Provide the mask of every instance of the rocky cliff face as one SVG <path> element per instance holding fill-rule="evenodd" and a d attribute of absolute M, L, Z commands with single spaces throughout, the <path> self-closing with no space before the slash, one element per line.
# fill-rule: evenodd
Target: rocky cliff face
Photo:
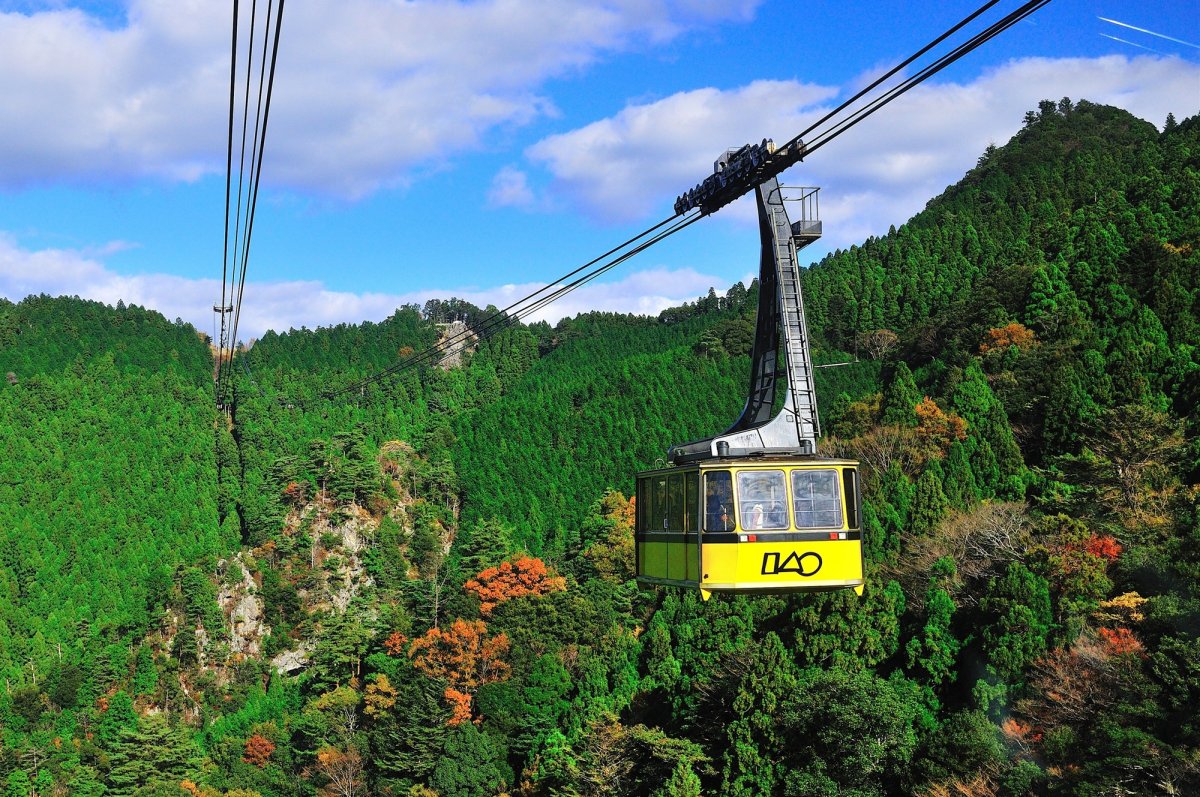
<path fill-rule="evenodd" d="M 438 366 L 446 370 L 459 367 L 463 364 L 463 356 L 474 351 L 478 342 L 478 336 L 462 321 L 455 321 L 439 325 L 443 334 L 438 344 L 444 345 L 444 354 Z"/>
<path fill-rule="evenodd" d="M 256 657 L 261 655 L 261 642 L 271 631 L 265 623 L 263 602 L 258 592 L 258 586 L 245 565 L 242 553 L 238 553 L 232 561 L 221 563 L 229 569 L 216 598 L 228 623 L 230 655 Z"/>

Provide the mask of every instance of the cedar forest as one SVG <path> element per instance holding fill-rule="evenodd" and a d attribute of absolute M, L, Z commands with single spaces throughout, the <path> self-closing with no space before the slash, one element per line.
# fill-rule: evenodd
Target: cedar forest
<path fill-rule="evenodd" d="M 653 464 L 670 444 L 720 432 L 742 408 L 758 287 L 738 284 L 652 318 L 596 312 L 549 324 L 515 325 L 471 348 L 460 367 L 413 369 L 332 402 L 319 393 L 366 377 L 438 341 L 440 323 L 489 313 L 456 299 L 400 308 L 384 322 L 269 333 L 234 358 L 235 398 L 230 418 L 213 405 L 214 354 L 202 332 L 138 307 L 35 295 L 0 311 L 0 759 L 3 796 L 164 797 L 603 795 L 1091 795 L 1200 793 L 1200 310 L 1200 117 L 1156 127 L 1115 108 L 1062 99 L 1027 113 L 1023 129 L 900 228 L 824 258 L 803 275 L 817 362 L 859 361 L 818 372 L 824 452 L 862 461 L 868 582 L 864 593 L 712 598 L 679 589 L 639 590 L 633 578 L 632 474 Z"/>

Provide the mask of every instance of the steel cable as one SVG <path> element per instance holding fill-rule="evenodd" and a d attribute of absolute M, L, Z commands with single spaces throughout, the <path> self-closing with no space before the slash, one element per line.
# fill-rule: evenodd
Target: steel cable
<path fill-rule="evenodd" d="M 445 339 L 377 373 L 339 389 L 321 392 L 320 398 L 328 400 L 366 387 L 383 379 L 422 365 L 441 362 L 453 349 L 472 337 L 483 340 L 550 304 L 701 218 L 702 214 L 695 214 L 644 241 L 618 257 L 565 285 L 559 284 L 680 218 L 677 213 L 553 282 L 498 311 L 464 332 Z M 815 151 L 894 100 L 1050 2 L 1050 0 L 1030 0 L 1023 5 L 892 88 L 817 135 L 804 149 L 805 154 Z M 801 143 L 803 138 L 871 92 L 892 77 L 998 4 L 999 0 L 989 0 L 965 18 L 805 129 L 784 146 Z M 300 401 L 288 404 L 304 406 Z"/>

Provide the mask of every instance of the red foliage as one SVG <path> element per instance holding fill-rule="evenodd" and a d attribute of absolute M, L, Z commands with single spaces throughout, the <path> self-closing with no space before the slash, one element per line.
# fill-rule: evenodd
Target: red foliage
<path fill-rule="evenodd" d="M 1125 627 L 1118 627 L 1114 629 L 1104 628 L 1099 628 L 1099 635 L 1113 655 L 1132 654 L 1141 654 L 1144 648 L 1141 642 L 1135 637 L 1130 629 Z"/>
<path fill-rule="evenodd" d="M 283 498 L 290 504 L 294 506 L 300 506 L 306 501 L 306 489 L 304 484 L 294 481 L 288 483 L 282 492 Z"/>
<path fill-rule="evenodd" d="M 393 631 L 384 641 L 383 645 L 385 649 L 386 654 L 393 657 L 401 654 L 409 641 L 407 637 L 398 631 Z"/>
<path fill-rule="evenodd" d="M 1088 553 L 1111 563 L 1117 559 L 1124 548 L 1110 535 L 1099 535 L 1092 533 L 1084 546 Z"/>
<path fill-rule="evenodd" d="M 272 753 L 275 749 L 275 744 L 265 737 L 258 734 L 253 734 L 247 739 L 242 760 L 246 763 L 262 768 L 266 766 Z"/>
<path fill-rule="evenodd" d="M 539 558 L 524 557 L 513 562 L 505 562 L 496 568 L 487 568 L 465 584 L 465 589 L 476 594 L 481 599 L 481 611 L 486 617 L 498 605 L 510 599 L 527 595 L 541 595 L 565 589 L 565 579 L 551 576 L 544 562 Z"/>

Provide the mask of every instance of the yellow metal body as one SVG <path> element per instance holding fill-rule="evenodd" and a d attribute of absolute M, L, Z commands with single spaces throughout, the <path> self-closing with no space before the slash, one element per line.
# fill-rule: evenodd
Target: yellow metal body
<path fill-rule="evenodd" d="M 858 462 L 807 457 L 757 457 L 748 459 L 710 460 L 690 466 L 668 468 L 638 474 L 636 544 L 638 580 L 644 584 L 699 588 L 706 599 L 711 592 L 796 592 L 852 588 L 861 595 L 864 579 Z M 726 496 L 716 495 L 723 484 L 730 488 Z M 763 510 L 769 499 L 772 512 Z"/>

